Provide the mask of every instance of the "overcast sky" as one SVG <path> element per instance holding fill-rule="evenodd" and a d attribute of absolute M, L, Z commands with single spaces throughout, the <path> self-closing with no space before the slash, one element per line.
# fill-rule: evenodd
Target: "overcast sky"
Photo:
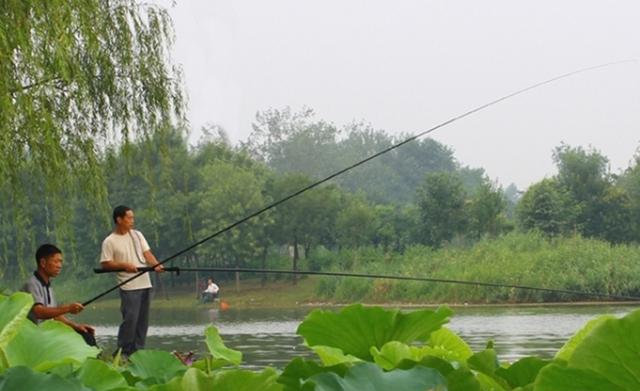
<path fill-rule="evenodd" d="M 223 126 L 234 142 L 248 138 L 256 111 L 289 106 L 296 111 L 306 105 L 316 110 L 317 117 L 339 125 L 362 120 L 390 133 L 416 133 L 501 96 L 546 79 L 581 68 L 614 61 L 640 58 L 640 1 L 537 0 L 533 1 L 501 0 L 376 1 L 335 0 L 309 1 L 297 0 L 180 0 L 169 10 L 176 28 L 175 61 L 183 66 L 190 103 L 189 119 L 194 133 L 191 140 L 197 140 L 199 128 L 209 123 Z M 614 173 L 628 166 L 640 144 L 640 63 L 631 62 L 581 74 L 526 93 L 434 132 L 431 137 L 451 147 L 461 164 L 484 168 L 489 176 L 505 186 L 513 182 L 522 189 L 556 172 L 550 154 L 562 142 L 575 146 L 593 146 L 609 158 Z"/>

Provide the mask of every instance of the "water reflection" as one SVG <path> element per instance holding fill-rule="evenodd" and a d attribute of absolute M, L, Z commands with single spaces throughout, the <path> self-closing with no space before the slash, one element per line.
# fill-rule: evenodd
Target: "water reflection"
<path fill-rule="evenodd" d="M 244 352 L 243 362 L 246 367 L 255 368 L 270 366 L 282 368 L 288 361 L 297 356 L 315 357 L 302 343 L 302 339 L 295 332 L 300 322 L 311 309 L 304 307 L 284 310 L 262 309 L 219 311 L 213 308 L 199 306 L 172 310 L 153 309 L 147 346 L 154 349 L 186 351 L 193 351 L 199 356 L 206 354 L 206 347 L 203 341 L 204 330 L 212 323 L 218 328 L 227 346 Z M 622 316 L 634 308 L 629 306 L 563 306 L 559 307 L 521 307 L 459 308 L 448 326 L 469 343 L 474 351 L 483 349 L 489 340 L 493 340 L 501 360 L 513 361 L 524 356 L 534 355 L 551 358 L 565 341 L 589 320 L 606 313 Z M 99 344 L 109 352 L 115 348 L 119 315 L 118 310 L 102 311 L 85 311 L 79 318 L 83 321 L 97 325 Z"/>

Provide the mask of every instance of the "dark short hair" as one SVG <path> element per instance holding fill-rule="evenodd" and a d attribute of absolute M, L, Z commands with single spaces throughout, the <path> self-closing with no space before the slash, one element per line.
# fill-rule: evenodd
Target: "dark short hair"
<path fill-rule="evenodd" d="M 127 211 L 133 210 L 132 209 L 128 207 L 123 205 L 118 205 L 120 206 L 115 207 L 113 211 L 113 219 L 114 223 L 117 223 L 117 218 L 119 217 L 121 218 L 125 217 Z"/>
<path fill-rule="evenodd" d="M 62 254 L 62 252 L 59 248 L 54 245 L 50 244 L 47 243 L 40 246 L 37 250 L 35 256 L 36 260 L 36 264 L 39 264 L 40 259 L 47 258 L 48 258 L 56 254 Z"/>

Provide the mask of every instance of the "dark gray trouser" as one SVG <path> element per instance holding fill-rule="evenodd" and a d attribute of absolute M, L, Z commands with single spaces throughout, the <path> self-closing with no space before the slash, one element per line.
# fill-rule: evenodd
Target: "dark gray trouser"
<path fill-rule="evenodd" d="M 118 348 L 122 348 L 122 354 L 131 355 L 136 351 L 144 348 L 148 326 L 151 288 L 146 289 L 132 290 L 124 290 L 120 289 L 122 322 L 119 328 L 118 335 Z"/>

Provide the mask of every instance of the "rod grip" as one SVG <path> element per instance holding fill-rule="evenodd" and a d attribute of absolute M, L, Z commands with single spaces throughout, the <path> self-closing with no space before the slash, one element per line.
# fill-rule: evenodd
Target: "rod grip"
<path fill-rule="evenodd" d="M 100 268 L 94 268 L 93 271 L 97 274 L 110 273 L 123 272 L 126 270 L 122 269 L 108 270 Z M 170 272 L 175 272 L 179 275 L 180 271 L 181 270 L 177 267 L 165 267 L 164 270 Z M 137 268 L 138 272 L 144 272 L 153 271 L 153 267 L 139 267 Z"/>

